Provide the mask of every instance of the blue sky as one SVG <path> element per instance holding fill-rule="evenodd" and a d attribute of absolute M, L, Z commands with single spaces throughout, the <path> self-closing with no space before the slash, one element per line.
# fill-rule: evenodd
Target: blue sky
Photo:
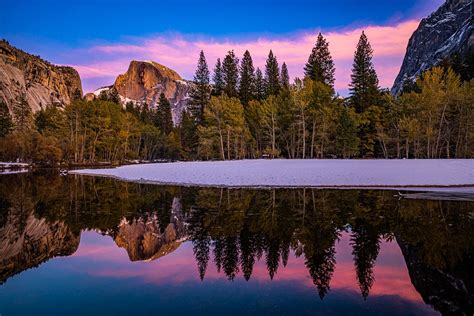
<path fill-rule="evenodd" d="M 249 43 L 263 38 L 268 41 L 294 38 L 300 35 L 318 31 L 339 33 L 371 26 L 393 26 L 408 21 L 418 21 L 438 7 L 443 0 L 399 0 L 377 1 L 372 0 L 322 1 L 209 1 L 191 1 L 187 0 L 175 1 L 113 1 L 109 0 L 97 1 L 84 0 L 60 1 L 47 0 L 39 1 L 19 1 L 3 0 L 0 15 L 0 36 L 10 41 L 13 45 L 43 57 L 55 63 L 85 66 L 92 62 L 117 60 L 117 56 L 104 56 L 92 53 L 95 47 L 102 46 L 132 44 L 138 47 L 151 39 L 159 38 L 163 41 L 179 38 L 188 41 L 197 41 L 231 43 Z M 191 72 L 190 65 L 179 70 L 188 78 Z M 97 75 L 91 85 L 101 83 Z M 160 61 L 164 56 L 150 56 Z M 269 47 L 276 51 L 278 47 Z M 133 58 L 141 58 L 133 54 Z"/>

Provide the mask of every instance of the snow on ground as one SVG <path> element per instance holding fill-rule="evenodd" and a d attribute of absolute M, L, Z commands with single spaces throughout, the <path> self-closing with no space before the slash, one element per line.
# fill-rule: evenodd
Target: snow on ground
<path fill-rule="evenodd" d="M 474 159 L 468 160 L 285 160 L 251 160 L 200 162 L 184 162 L 131 165 L 110 169 L 90 169 L 70 171 L 77 174 L 109 176 L 129 181 L 151 182 L 165 184 L 231 187 L 409 187 L 466 186 L 474 186 Z"/>

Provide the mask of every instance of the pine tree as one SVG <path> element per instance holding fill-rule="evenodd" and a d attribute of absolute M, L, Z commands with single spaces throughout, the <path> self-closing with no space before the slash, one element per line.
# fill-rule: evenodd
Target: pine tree
<path fill-rule="evenodd" d="M 193 250 L 196 262 L 197 262 L 199 272 L 200 280 L 203 280 L 208 266 L 211 240 L 208 236 L 197 236 L 197 238 L 192 241 L 193 245 Z"/>
<path fill-rule="evenodd" d="M 329 44 L 323 36 L 319 32 L 316 43 L 312 50 L 312 51 L 304 68 L 305 77 L 312 79 L 314 81 L 320 81 L 332 87 L 334 86 L 335 77 L 335 69 L 333 60 L 329 50 Z"/>
<path fill-rule="evenodd" d="M 253 63 L 252 58 L 248 50 L 246 50 L 243 56 L 240 67 L 240 79 L 239 94 L 241 102 L 244 106 L 248 105 L 248 102 L 253 98 L 255 86 L 255 76 Z"/>
<path fill-rule="evenodd" d="M 171 111 L 171 107 L 170 103 L 163 93 L 161 93 L 160 96 L 159 101 L 155 115 L 155 126 L 156 126 L 166 135 L 167 135 L 171 132 L 173 128 L 173 124 Z"/>
<path fill-rule="evenodd" d="M 238 85 L 239 75 L 238 64 L 239 60 L 231 49 L 226 56 L 222 64 L 223 79 L 224 85 L 224 92 L 230 97 L 238 97 Z"/>
<path fill-rule="evenodd" d="M 141 105 L 141 110 L 139 105 L 139 107 L 137 107 L 139 112 L 139 119 L 142 123 L 147 124 L 151 123 L 152 121 L 152 117 L 151 113 L 150 108 L 146 102 L 142 104 Z"/>
<path fill-rule="evenodd" d="M 357 154 L 360 141 L 357 135 L 357 125 L 350 112 L 354 113 L 352 109 L 344 107 L 341 112 L 337 123 L 336 132 L 336 147 L 337 151 L 340 156 L 345 159 L 350 158 Z"/>
<path fill-rule="evenodd" d="M 190 110 L 198 125 L 202 123 L 204 113 L 204 109 L 208 103 L 210 98 L 210 81 L 209 76 L 210 76 L 205 56 L 203 51 L 201 51 L 195 75 L 194 76 L 194 84 L 195 86 L 192 91 L 190 96 L 191 98 L 190 103 Z"/>
<path fill-rule="evenodd" d="M 265 76 L 266 94 L 267 96 L 274 95 L 278 95 L 280 88 L 280 73 L 278 64 L 277 59 L 273 54 L 272 50 L 270 50 L 266 63 L 265 72 Z"/>
<path fill-rule="evenodd" d="M 378 79 L 372 60 L 373 51 L 367 37 L 364 32 L 363 32 L 359 40 L 355 54 L 352 70 L 350 88 L 351 102 L 357 113 L 362 113 L 372 105 L 377 105 L 379 97 Z"/>
<path fill-rule="evenodd" d="M 183 110 L 181 117 L 180 125 L 179 127 L 181 146 L 184 154 L 184 158 L 189 159 L 195 157 L 196 153 L 196 149 L 198 144 L 197 131 L 197 127 L 193 118 L 189 114 L 186 110 Z"/>
<path fill-rule="evenodd" d="M 261 71 L 258 67 L 255 74 L 255 98 L 260 101 L 264 99 L 265 99 L 265 83 L 262 72 Z"/>
<path fill-rule="evenodd" d="M 14 105 L 13 113 L 14 115 L 14 119 L 15 129 L 23 131 L 30 128 L 33 122 L 33 114 L 31 109 L 24 95 L 20 95 Z"/>
<path fill-rule="evenodd" d="M 110 101 L 117 104 L 120 104 L 121 102 L 120 96 L 118 92 L 115 87 L 114 87 L 109 90 L 108 99 Z"/>
<path fill-rule="evenodd" d="M 173 129 L 173 118 L 171 114 L 171 106 L 170 101 L 166 98 L 164 93 L 160 93 L 160 100 L 158 104 L 158 111 L 162 113 L 161 114 L 162 119 L 160 128 L 162 132 L 168 135 Z"/>
<path fill-rule="evenodd" d="M 222 66 L 220 58 L 218 58 L 214 69 L 214 74 L 213 78 L 214 86 L 212 93 L 215 96 L 220 96 L 223 92 L 224 88 L 223 73 Z"/>
<path fill-rule="evenodd" d="M 284 90 L 288 90 L 289 88 L 290 82 L 289 84 L 290 78 L 289 80 L 289 75 L 286 63 L 284 62 L 282 65 L 281 69 L 281 73 L 280 77 L 281 81 L 281 85 Z"/>
<path fill-rule="evenodd" d="M 0 137 L 3 137 L 7 135 L 11 131 L 13 127 L 13 123 L 11 115 L 7 106 L 5 102 L 1 99 L 0 100 Z"/>

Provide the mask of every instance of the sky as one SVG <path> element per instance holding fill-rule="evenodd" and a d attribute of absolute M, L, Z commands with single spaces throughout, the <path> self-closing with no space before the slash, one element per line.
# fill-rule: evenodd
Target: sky
<path fill-rule="evenodd" d="M 427 16 L 442 4 L 443 0 L 340 0 L 286 1 L 280 0 L 268 1 L 213 1 L 209 0 L 151 1 L 72 0 L 68 1 L 50 0 L 2 0 L 2 9 L 0 13 L 0 38 L 5 38 L 13 45 L 56 64 L 73 66 L 79 71 L 85 93 L 113 83 L 117 75 L 126 71 L 131 60 L 152 60 L 174 69 L 185 79 L 192 80 L 200 50 L 204 50 L 209 67 L 213 69 L 217 58 L 223 58 L 228 50 L 234 49 L 237 56 L 241 57 L 246 49 L 250 51 L 255 65 L 263 69 L 268 51 L 272 49 L 280 64 L 286 62 L 292 79 L 303 75 L 303 67 L 320 31 L 328 39 L 336 67 L 336 90 L 342 95 L 347 95 L 354 50 L 361 32 L 365 29 L 374 50 L 374 63 L 379 76 L 381 87 L 391 87 L 400 68 L 409 38 L 423 17 Z"/>

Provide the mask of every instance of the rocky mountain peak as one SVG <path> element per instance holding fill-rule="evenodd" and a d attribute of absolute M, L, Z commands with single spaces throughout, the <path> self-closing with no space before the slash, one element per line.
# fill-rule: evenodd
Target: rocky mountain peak
<path fill-rule="evenodd" d="M 123 104 L 130 102 L 137 104 L 141 104 L 145 103 L 154 108 L 159 101 L 160 94 L 163 93 L 170 102 L 171 106 L 173 120 L 175 124 L 179 122 L 182 111 L 186 106 L 192 86 L 192 82 L 186 81 L 175 71 L 159 63 L 152 61 L 140 61 L 132 60 L 126 73 L 119 75 L 112 86 L 100 88 L 93 93 L 97 96 L 103 91 L 107 91 L 113 88 L 117 91 Z M 93 94 L 87 94 L 86 99 L 94 98 Z"/>
<path fill-rule="evenodd" d="M 426 18 L 422 19 L 417 29 L 413 34 L 409 41 L 405 57 L 399 73 L 392 89 L 392 94 L 398 94 L 403 88 L 405 82 L 413 82 L 420 74 L 455 54 L 465 55 L 474 48 L 473 0 L 447 0 L 439 9 Z"/>

